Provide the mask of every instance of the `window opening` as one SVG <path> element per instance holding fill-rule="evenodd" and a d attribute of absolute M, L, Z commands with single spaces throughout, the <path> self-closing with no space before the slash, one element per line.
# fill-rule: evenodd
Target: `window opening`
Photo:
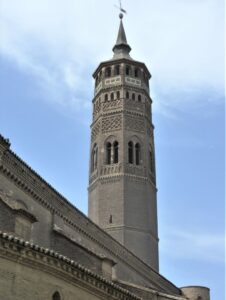
<path fill-rule="evenodd" d="M 133 92 L 132 96 L 132 100 L 135 100 L 135 94 Z"/>
<path fill-rule="evenodd" d="M 111 93 L 111 100 L 114 100 L 114 93 Z"/>
<path fill-rule="evenodd" d="M 115 70 L 115 75 L 120 75 L 120 65 L 116 65 Z"/>
<path fill-rule="evenodd" d="M 141 102 L 141 95 L 138 95 L 138 102 Z"/>
<path fill-rule="evenodd" d="M 113 163 L 118 163 L 118 143 L 116 140 L 113 145 L 114 151 L 113 159 Z"/>
<path fill-rule="evenodd" d="M 140 165 L 140 155 L 141 157 L 140 153 L 141 155 L 140 151 L 141 153 L 140 148 L 140 144 L 138 143 L 136 143 L 135 148 L 135 153 L 136 165 Z"/>
<path fill-rule="evenodd" d="M 111 67 L 107 67 L 109 68 L 106 68 L 106 74 L 105 72 L 106 77 L 111 77 Z"/>
<path fill-rule="evenodd" d="M 126 75 L 128 75 L 129 77 L 130 73 L 130 67 L 128 66 L 126 66 Z"/>
<path fill-rule="evenodd" d="M 108 94 L 105 94 L 105 101 L 108 101 Z"/>
<path fill-rule="evenodd" d="M 117 99 L 120 99 L 120 93 L 121 92 L 117 91 Z"/>
<path fill-rule="evenodd" d="M 113 223 L 113 219 L 111 214 L 109 218 L 109 223 L 112 224 Z"/>
<path fill-rule="evenodd" d="M 111 144 L 109 141 L 106 146 L 106 162 L 107 164 L 111 164 Z"/>
<path fill-rule="evenodd" d="M 128 144 L 128 162 L 131 164 L 133 164 L 133 142 L 130 141 Z"/>
<path fill-rule="evenodd" d="M 150 169 L 153 174 L 154 171 L 154 163 L 153 154 L 151 150 L 150 153 Z"/>
<path fill-rule="evenodd" d="M 135 75 L 134 73 L 135 77 L 139 77 L 139 71 L 136 67 L 135 71 Z"/>
<path fill-rule="evenodd" d="M 52 297 L 52 300 L 61 300 L 61 296 L 60 296 L 59 292 L 55 292 Z"/>
<path fill-rule="evenodd" d="M 129 92 L 127 90 L 126 94 L 126 98 L 129 99 Z"/>

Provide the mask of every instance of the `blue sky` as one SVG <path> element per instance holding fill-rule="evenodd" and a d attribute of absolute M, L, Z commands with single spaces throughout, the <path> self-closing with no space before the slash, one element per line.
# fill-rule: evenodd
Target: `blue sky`
<path fill-rule="evenodd" d="M 212 300 L 224 299 L 224 141 L 224 3 L 220 0 L 197 0 L 141 1 L 125 0 L 124 5 L 129 12 L 124 21 L 128 42 L 133 49 L 131 54 L 134 59 L 144 61 L 153 75 L 151 82 L 151 95 L 153 99 L 153 120 L 155 127 L 155 141 L 156 145 L 160 255 L 160 269 L 162 274 L 179 286 L 192 285 L 204 285 L 210 287 Z M 0 132 L 11 141 L 13 150 L 34 169 L 81 210 L 87 213 L 87 197 L 91 104 L 93 93 L 92 73 L 100 61 L 111 58 L 112 54 L 111 50 L 116 39 L 119 21 L 114 7 L 115 1 L 93 0 L 80 1 L 22 0 L 13 1 L 1 0 L 0 5 Z"/>

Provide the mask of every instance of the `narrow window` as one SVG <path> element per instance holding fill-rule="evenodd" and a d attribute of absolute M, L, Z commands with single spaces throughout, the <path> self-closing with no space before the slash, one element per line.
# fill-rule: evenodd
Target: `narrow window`
<path fill-rule="evenodd" d="M 109 141 L 106 146 L 106 162 L 107 164 L 111 164 L 111 144 Z"/>
<path fill-rule="evenodd" d="M 139 71 L 136 67 L 134 75 L 135 77 L 139 77 Z"/>
<path fill-rule="evenodd" d="M 150 154 L 150 169 L 153 174 L 154 172 L 154 163 L 153 154 L 151 150 L 149 156 Z"/>
<path fill-rule="evenodd" d="M 141 153 L 140 144 L 138 143 L 136 143 L 135 148 L 135 153 L 136 165 L 140 165 L 140 159 Z"/>
<path fill-rule="evenodd" d="M 103 79 L 102 78 L 102 69 L 99 74 L 99 80 Z"/>
<path fill-rule="evenodd" d="M 55 292 L 52 297 L 52 300 L 61 300 L 61 296 L 60 296 L 59 292 Z"/>
<path fill-rule="evenodd" d="M 129 99 L 129 92 L 127 90 L 126 95 L 126 99 Z"/>
<path fill-rule="evenodd" d="M 115 75 L 120 75 L 120 65 L 116 65 L 115 70 Z"/>
<path fill-rule="evenodd" d="M 111 93 L 110 98 L 111 96 L 111 100 L 114 100 L 114 93 Z"/>
<path fill-rule="evenodd" d="M 141 95 L 138 95 L 138 102 L 141 102 Z"/>
<path fill-rule="evenodd" d="M 128 75 L 129 77 L 130 73 L 130 67 L 128 66 L 126 66 L 126 75 Z"/>
<path fill-rule="evenodd" d="M 95 82 L 95 86 L 99 85 L 98 84 L 98 77 L 97 75 Z"/>
<path fill-rule="evenodd" d="M 135 94 L 133 92 L 132 96 L 132 100 L 135 100 Z"/>
<path fill-rule="evenodd" d="M 117 99 L 120 99 L 120 93 L 121 92 L 117 91 Z"/>
<path fill-rule="evenodd" d="M 111 214 L 109 218 L 109 223 L 112 224 L 113 223 L 113 219 Z"/>
<path fill-rule="evenodd" d="M 131 164 L 133 164 L 133 142 L 130 141 L 128 144 L 128 162 Z"/>
<path fill-rule="evenodd" d="M 108 94 L 105 94 L 105 101 L 108 101 Z"/>
<path fill-rule="evenodd" d="M 118 143 L 116 140 L 113 145 L 113 150 L 114 148 L 113 155 L 113 163 L 118 163 Z"/>
<path fill-rule="evenodd" d="M 106 78 L 107 77 L 111 77 L 111 67 L 107 67 L 105 73 Z"/>
<path fill-rule="evenodd" d="M 96 144 L 95 144 L 92 151 L 91 164 L 91 172 L 93 172 L 97 167 L 97 161 L 98 149 Z"/>

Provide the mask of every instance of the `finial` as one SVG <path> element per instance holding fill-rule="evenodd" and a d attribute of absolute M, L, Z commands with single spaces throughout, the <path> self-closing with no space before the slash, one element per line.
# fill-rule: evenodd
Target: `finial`
<path fill-rule="evenodd" d="M 119 0 L 119 6 L 117 5 L 114 6 L 117 7 L 120 11 L 119 18 L 122 19 L 123 19 L 125 13 L 126 14 L 127 13 L 126 10 L 125 11 L 122 7 L 121 0 Z"/>

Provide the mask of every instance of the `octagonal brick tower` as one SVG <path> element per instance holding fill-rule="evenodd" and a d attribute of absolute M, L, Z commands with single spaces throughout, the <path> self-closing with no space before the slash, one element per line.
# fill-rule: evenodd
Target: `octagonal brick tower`
<path fill-rule="evenodd" d="M 114 55 L 112 59 L 101 63 L 93 74 L 95 81 L 95 93 L 93 101 L 93 120 L 91 127 L 90 169 L 89 180 L 89 217 L 97 224 L 146 263 L 158 271 L 158 243 L 157 214 L 155 168 L 155 154 L 151 107 L 152 101 L 149 95 L 149 80 L 151 76 L 145 64 L 132 59 L 129 54 L 131 49 L 127 42 L 122 20 L 123 15 L 120 15 L 120 25 L 116 43 L 113 49 Z"/>

